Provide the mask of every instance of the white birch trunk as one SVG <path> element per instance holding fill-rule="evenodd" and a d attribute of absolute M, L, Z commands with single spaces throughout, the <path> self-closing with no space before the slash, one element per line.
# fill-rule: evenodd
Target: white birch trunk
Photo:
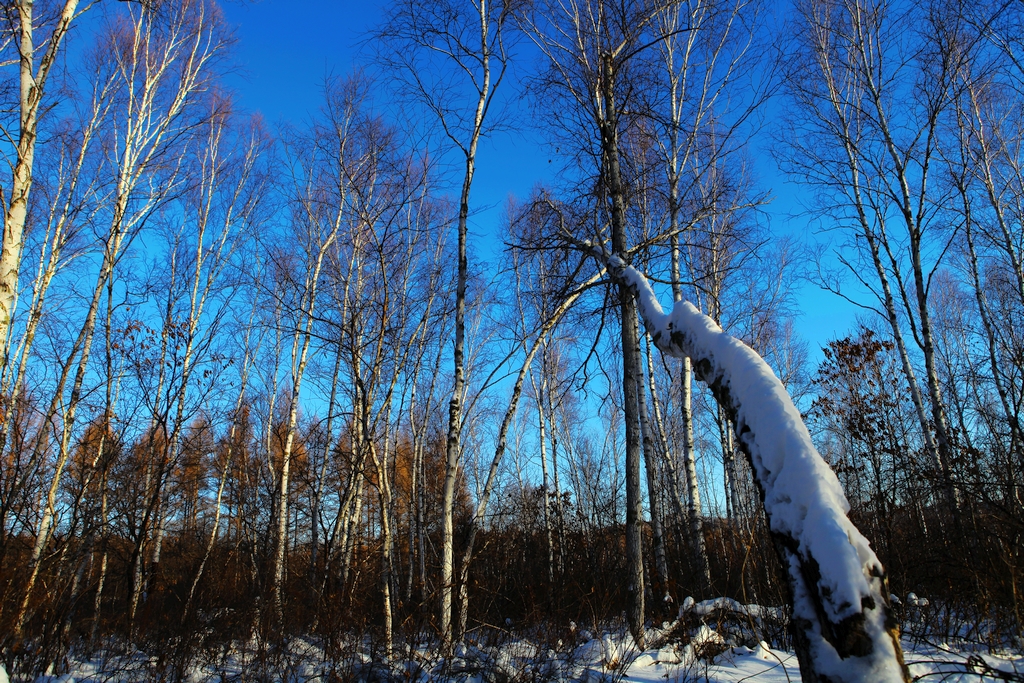
<path fill-rule="evenodd" d="M 18 20 L 19 86 L 19 127 L 16 158 L 11 179 L 9 199 L 5 208 L 3 239 L 0 251 L 0 355 L 0 368 L 7 369 L 12 320 L 17 299 L 19 274 L 30 190 L 32 185 L 39 115 L 49 74 L 77 11 L 78 0 L 66 0 L 56 23 L 46 43 L 46 48 L 37 68 L 35 61 L 33 0 L 17 0 L 16 5 Z"/>
<path fill-rule="evenodd" d="M 682 360 L 681 393 L 682 402 L 681 409 L 683 421 L 683 461 L 687 491 L 688 517 L 691 540 L 703 589 L 708 592 L 711 588 L 711 575 L 704 534 L 700 494 L 696 469 L 696 455 L 694 437 L 692 405 L 692 360 L 687 357 Z"/>
<path fill-rule="evenodd" d="M 544 394 L 546 390 L 546 377 L 543 377 L 539 391 L 532 374 L 531 381 L 536 399 L 538 423 L 538 443 L 542 474 L 542 518 L 544 527 L 547 555 L 547 572 L 549 591 L 553 590 L 554 582 L 554 551 L 550 515 L 549 480 L 548 475 L 546 444 L 547 446 L 546 423 L 544 412 Z"/>
<path fill-rule="evenodd" d="M 462 147 L 465 154 L 465 168 L 460 198 L 457 228 L 458 234 L 458 267 L 456 291 L 453 360 L 453 383 L 449 409 L 444 483 L 443 487 L 442 536 L 439 625 L 443 648 L 447 651 L 452 647 L 454 640 L 452 613 L 454 570 L 454 531 L 453 522 L 456 484 L 461 456 L 461 433 L 465 418 L 461 399 L 465 391 L 465 314 L 468 279 L 467 244 L 470 193 L 475 172 L 478 143 L 483 129 L 485 115 L 492 96 L 491 63 L 490 9 L 488 0 L 481 0 L 475 8 L 479 19 L 479 52 L 475 54 L 480 68 L 479 83 L 474 82 L 479 94 L 468 139 Z"/>

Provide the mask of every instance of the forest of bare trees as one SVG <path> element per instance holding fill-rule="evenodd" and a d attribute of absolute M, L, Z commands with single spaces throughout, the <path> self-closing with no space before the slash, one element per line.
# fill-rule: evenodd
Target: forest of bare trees
<path fill-rule="evenodd" d="M 643 651 L 649 625 L 680 618 L 683 602 L 719 597 L 790 610 L 759 637 L 798 653 L 805 680 L 830 680 L 812 638 L 824 638 L 843 659 L 865 657 L 864 622 L 877 609 L 899 655 L 899 634 L 994 648 L 1024 647 L 1024 4 L 997 0 L 797 0 L 786 7 L 758 0 L 390 0 L 365 44 L 365 70 L 323 78 L 318 108 L 301 121 L 269 123 L 243 110 L 227 83 L 235 60 L 233 31 L 215 0 L 10 0 L 0 22 L 3 246 L 0 256 L 0 662 L 15 681 L 66 672 L 72 659 L 145 652 L 144 678 L 176 680 L 239 649 L 252 654 L 245 678 L 285 676 L 298 638 L 338 663 L 361 647 L 382 659 L 420 644 L 443 657 L 471 644 L 528 633 L 547 649 L 617 623 Z M 831 607 L 827 565 L 779 510 L 790 502 L 755 439 L 757 406 L 742 405 L 742 382 L 691 338 L 662 336 L 643 285 L 666 303 L 704 314 L 771 367 L 846 494 L 849 519 L 870 543 L 862 605 Z M 482 142 L 524 134 L 550 158 L 555 178 L 494 208 L 477 199 Z M 801 293 L 815 286 L 859 308 L 858 322 L 818 351 L 801 338 Z M 778 193 L 757 174 L 769 157 L 802 192 L 801 231 L 783 236 L 767 218 Z"/>

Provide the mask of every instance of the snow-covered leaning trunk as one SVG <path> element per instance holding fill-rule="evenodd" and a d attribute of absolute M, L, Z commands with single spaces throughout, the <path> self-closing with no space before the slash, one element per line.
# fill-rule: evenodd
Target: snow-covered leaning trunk
<path fill-rule="evenodd" d="M 591 249 L 614 277 L 634 293 L 647 330 L 656 346 L 666 355 L 691 358 L 698 378 L 706 383 L 735 426 L 738 445 L 749 460 L 756 483 L 761 492 L 771 534 L 792 591 L 792 630 L 803 681 L 879 681 L 909 681 L 899 642 L 898 626 L 891 617 L 885 571 L 866 540 L 846 516 L 849 506 L 837 478 L 813 446 L 810 435 L 785 388 L 762 358 L 686 301 L 677 302 L 669 315 L 664 312 L 645 276 L 617 256 Z"/>

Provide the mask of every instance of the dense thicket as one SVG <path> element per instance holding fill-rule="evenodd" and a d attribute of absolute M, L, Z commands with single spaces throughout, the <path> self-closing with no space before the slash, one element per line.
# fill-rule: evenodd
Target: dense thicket
<path fill-rule="evenodd" d="M 727 415 L 692 379 L 691 365 L 662 358 L 641 333 L 631 301 L 579 244 L 603 244 L 661 281 L 666 298 L 688 299 L 764 356 L 802 408 L 820 449 L 841 479 L 856 523 L 884 563 L 894 595 L 926 595 L 931 603 L 914 627 L 994 645 L 1021 642 L 1024 568 L 1024 256 L 1024 13 L 1012 3 L 805 1 L 774 17 L 756 1 L 586 2 L 573 14 L 560 3 L 396 3 L 372 42 L 381 75 L 329 79 L 310 121 L 272 129 L 238 110 L 221 81 L 231 62 L 227 28 L 213 0 L 150 3 L 20 2 L 7 3 L 3 17 L 2 151 L 10 169 L 1 194 L 5 224 L 0 284 L 0 655 L 10 672 L 28 679 L 77 655 L 138 649 L 153 655 L 154 675 L 175 677 L 244 643 L 266 667 L 280 666 L 285 641 L 301 635 L 339 658 L 364 634 L 382 653 L 403 642 L 451 643 L 529 629 L 557 643 L 571 630 L 623 619 L 633 628 L 674 615 L 687 595 L 783 606 L 788 599 L 754 484 Z M 509 202 L 499 222 L 474 217 L 473 183 L 478 139 L 518 125 L 519 96 L 560 170 L 557 184 Z M 766 223 L 768 191 L 751 172 L 751 157 L 766 132 L 777 134 L 772 153 L 814 200 L 809 209 L 832 242 L 817 249 L 773 234 Z M 827 346 L 817 368 L 797 332 L 802 275 L 864 307 L 859 327 Z M 505 76 L 513 60 L 528 77 Z"/>

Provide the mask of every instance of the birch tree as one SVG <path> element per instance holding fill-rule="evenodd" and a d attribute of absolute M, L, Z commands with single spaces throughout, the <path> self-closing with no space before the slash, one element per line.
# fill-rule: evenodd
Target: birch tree
<path fill-rule="evenodd" d="M 123 252 L 180 180 L 181 144 L 195 121 L 193 103 L 204 90 L 212 67 L 223 46 L 214 18 L 200 2 L 187 2 L 158 19 L 150 8 L 130 8 L 127 22 L 112 29 L 108 57 L 115 66 L 117 89 L 111 145 L 117 156 L 110 160 L 112 181 L 108 229 L 98 235 L 99 261 L 95 284 L 85 310 L 83 323 L 58 382 L 47 415 L 47 422 L 59 413 L 62 422 L 56 457 L 29 564 L 29 575 L 14 630 L 20 633 L 53 523 L 57 493 L 70 451 L 76 415 L 83 394 L 100 303 Z M 48 444 L 41 438 L 34 448 L 43 450 Z"/>
<path fill-rule="evenodd" d="M 197 129 L 196 154 L 193 158 L 196 175 L 181 198 L 182 223 L 166 227 L 168 269 L 154 268 L 153 291 L 167 290 L 153 301 L 160 324 L 152 330 L 154 357 L 145 352 L 134 360 L 140 389 L 150 416 L 150 438 L 153 475 L 151 491 L 147 493 L 151 514 L 144 518 L 139 543 L 149 544 L 148 566 L 141 546 L 138 550 L 131 613 L 135 611 L 143 584 L 159 575 L 164 539 L 172 513 L 169 486 L 173 472 L 180 466 L 186 431 L 215 390 L 214 379 L 223 368 L 223 360 L 218 358 L 217 345 L 232 306 L 232 298 L 242 285 L 233 271 L 243 241 L 251 238 L 261 220 L 268 180 L 261 157 L 267 150 L 267 138 L 259 126 L 233 122 L 227 102 L 215 99 L 210 117 Z"/>
<path fill-rule="evenodd" d="M 538 435 L 543 479 L 542 506 L 548 557 L 547 567 L 549 590 L 554 591 L 555 554 L 553 544 L 550 508 L 559 509 L 550 500 L 546 449 L 549 429 L 552 444 L 558 443 L 549 384 L 550 370 L 544 366 L 540 371 L 542 388 L 538 388 L 533 365 L 538 356 L 550 353 L 549 343 L 555 331 L 573 305 L 599 281 L 599 275 L 581 283 L 575 280 L 579 270 L 563 262 L 551 267 L 527 256 L 535 246 L 536 235 L 531 235 L 533 213 L 530 206 L 513 209 L 510 230 L 512 267 L 517 283 L 517 319 L 512 324 L 516 330 L 516 346 L 523 355 L 495 437 L 493 455 L 487 468 L 484 482 L 478 493 L 468 535 L 460 563 L 458 590 L 459 599 L 456 638 L 461 639 L 467 632 L 469 605 L 469 573 L 478 534 L 485 528 L 485 517 L 498 478 L 499 468 L 508 449 L 509 430 L 513 429 L 527 376 L 533 388 L 538 417 Z M 535 280 L 536 294 L 530 297 L 525 291 L 525 280 Z M 555 468 L 555 449 L 552 445 L 552 467 Z M 534 299 L 532 307 L 525 302 L 527 298 Z M 509 363 L 518 353 L 505 357 Z M 545 276 L 549 269 L 554 272 L 551 278 Z M 554 290 L 561 290 L 559 295 L 553 295 Z M 548 279 L 558 281 L 554 286 Z"/>
<path fill-rule="evenodd" d="M 788 578 L 792 608 L 791 627 L 803 681 L 909 681 L 909 673 L 903 662 L 897 627 L 891 617 L 885 571 L 867 542 L 845 515 L 849 508 L 835 475 L 817 452 L 797 410 L 779 380 L 758 355 L 684 300 L 666 315 L 644 275 L 604 247 L 575 237 L 563 227 L 563 237 L 593 257 L 635 296 L 648 333 L 661 352 L 675 357 L 690 356 L 735 429 L 738 448 L 747 458 L 761 493 L 775 547 Z M 836 557 L 847 558 L 837 564 Z"/>
<path fill-rule="evenodd" d="M 507 4 L 488 0 L 431 2 L 413 0 L 395 5 L 379 35 L 385 48 L 379 53 L 382 59 L 402 80 L 434 124 L 440 128 L 445 142 L 461 159 L 463 169 L 457 221 L 457 275 L 454 331 L 452 389 L 449 409 L 443 510 L 439 623 L 442 639 L 449 648 L 453 642 L 452 605 L 454 570 L 454 535 L 453 516 L 456 486 L 461 455 L 460 436 L 465 420 L 463 401 L 466 385 L 465 371 L 466 301 L 469 276 L 468 255 L 468 231 L 471 191 L 476 170 L 478 147 L 481 138 L 492 124 L 489 118 L 509 61 L 507 45 L 510 21 Z"/>
<path fill-rule="evenodd" d="M 288 367 L 290 380 L 280 462 L 274 475 L 276 482 L 276 527 L 271 583 L 275 616 L 279 625 L 283 625 L 283 587 L 288 539 L 291 465 L 298 427 L 300 397 L 314 334 L 313 326 L 317 319 L 316 308 L 322 282 L 322 272 L 348 220 L 350 180 L 360 166 L 369 162 L 365 150 L 354 149 L 353 132 L 360 123 L 363 93 L 357 83 L 327 89 L 324 119 L 313 128 L 307 137 L 295 139 L 289 150 L 292 187 L 292 230 L 298 254 L 275 245 L 274 256 L 285 287 L 286 305 L 295 307 L 291 313 L 291 345 Z"/>
<path fill-rule="evenodd" d="M 753 56 L 756 49 L 754 32 L 761 9 L 756 2 L 719 3 L 706 0 L 666 3 L 656 19 L 663 37 L 658 46 L 661 59 L 657 90 L 652 96 L 657 146 L 664 167 L 666 206 L 670 253 L 672 293 L 675 300 L 683 299 L 685 252 L 680 244 L 689 241 L 684 232 L 695 229 L 695 223 L 706 211 L 732 211 L 734 207 L 716 202 L 719 189 L 707 170 L 733 156 L 748 133 L 744 123 L 761 105 L 770 84 L 758 79 L 759 70 Z M 704 587 L 710 588 L 710 577 L 703 535 L 700 495 L 697 484 L 695 444 L 693 436 L 692 368 L 690 359 L 682 359 L 680 383 L 680 405 L 683 434 L 682 463 L 687 498 L 690 539 Z M 746 97 L 737 97 L 741 81 L 746 86 Z"/>
<path fill-rule="evenodd" d="M 83 60 L 93 75 L 81 118 L 69 117 L 49 147 L 50 153 L 36 168 L 37 197 L 48 206 L 42 226 L 29 253 L 38 253 L 24 330 L 14 345 L 2 374 L 0 389 L 11 407 L 21 406 L 37 333 L 47 318 L 50 289 L 61 272 L 67 270 L 77 258 L 89 253 L 88 228 L 100 214 L 104 204 L 104 176 L 106 171 L 95 150 L 101 142 L 101 129 L 110 111 L 116 86 L 115 71 L 94 51 Z M 8 439 L 19 411 L 8 410 L 0 423 L 0 454 L 8 447 Z M 14 489 L 28 484 L 20 472 L 12 471 L 7 475 Z M 7 505 L 0 505 L 0 525 L 5 528 Z M 30 458 L 24 472 L 34 471 L 36 462 Z M 12 451 L 19 450 L 12 444 Z"/>
<path fill-rule="evenodd" d="M 12 9 L 17 26 L 12 28 L 17 56 L 19 93 L 17 137 L 11 165 L 12 173 L 6 196 L 0 195 L 0 204 L 4 212 L 4 228 L 0 261 L 0 368 L 7 369 L 12 320 L 17 299 L 25 226 L 34 167 L 41 115 L 46 112 L 46 89 L 50 73 L 56 65 L 67 35 L 74 20 L 94 3 L 89 2 L 80 10 L 78 0 L 67 0 L 56 6 L 56 18 L 36 15 L 36 0 L 18 0 Z M 37 28 L 43 28 L 47 19 L 53 22 L 48 32 L 38 35 Z M 36 44 L 42 47 L 41 55 L 37 49 Z"/>
<path fill-rule="evenodd" d="M 962 56 L 945 50 L 947 41 L 954 39 L 957 14 L 920 12 L 920 8 L 891 2 L 808 3 L 800 7 L 800 27 L 787 84 L 799 118 L 792 118 L 787 156 L 792 169 L 829 196 L 827 212 L 851 238 L 848 248 L 842 247 L 838 258 L 878 303 L 857 303 L 877 312 L 889 325 L 906 374 L 922 431 L 954 523 L 959 524 L 960 502 L 953 478 L 953 449 L 936 361 L 929 286 L 957 232 L 936 218 L 935 206 L 946 200 L 934 173 L 941 156 L 941 122 L 951 108 L 954 77 Z M 919 380 L 911 354 L 915 346 L 923 358 L 923 380 Z M 852 300 L 838 281 L 828 280 L 823 284 Z M 934 59 L 944 51 L 947 58 Z"/>
<path fill-rule="evenodd" d="M 397 523 L 395 486 L 398 443 L 394 415 L 401 415 L 404 386 L 401 381 L 427 327 L 438 292 L 435 288 L 440 252 L 424 248 L 432 232 L 429 225 L 419 227 L 409 214 L 419 209 L 428 170 L 419 157 L 403 156 L 398 131 L 377 121 L 370 121 L 360 137 L 361 147 L 374 155 L 350 176 L 352 217 L 342 250 L 352 253 L 342 289 L 346 297 L 341 306 L 346 316 L 340 321 L 348 375 L 352 386 L 353 419 L 350 430 L 357 463 L 370 462 L 375 472 L 380 514 L 381 568 L 380 582 L 383 598 L 385 651 L 392 652 L 395 617 L 400 596 L 396 552 Z M 427 291 L 418 289 L 418 273 L 426 273 Z"/>
<path fill-rule="evenodd" d="M 633 239 L 629 229 L 626 179 L 623 170 L 623 142 L 634 118 L 630 108 L 632 91 L 629 76 L 656 31 L 652 6 L 596 1 L 573 6 L 547 4 L 522 17 L 522 23 L 545 58 L 544 70 L 536 82 L 540 98 L 554 96 L 554 106 L 547 110 L 562 135 L 583 135 L 580 153 L 589 164 L 580 170 L 592 185 L 594 206 L 600 220 L 594 220 L 595 240 L 610 241 L 614 252 L 632 255 Z M 644 644 L 644 576 L 642 558 L 640 460 L 639 387 L 643 387 L 634 299 L 620 286 L 617 292 L 622 354 L 622 394 L 624 403 L 626 494 L 627 615 L 630 630 L 637 645 Z"/>
<path fill-rule="evenodd" d="M 973 292 L 985 357 L 1009 438 L 1008 452 L 1019 453 L 1024 444 L 1020 413 L 1021 401 L 1018 367 L 1007 359 L 1016 356 L 1019 348 L 1013 330 L 1019 327 L 1019 314 L 1024 306 L 1024 270 L 1020 235 L 1024 163 L 1019 150 L 1024 134 L 1016 115 L 1021 103 L 1018 86 L 1023 77 L 1014 46 L 1021 38 L 1010 9 L 985 4 L 967 11 L 961 31 L 965 39 L 948 45 L 948 51 L 966 51 L 957 70 L 953 112 L 947 125 L 951 143 L 943 156 L 965 239 L 959 251 L 960 269 Z M 993 285 L 1001 280 L 1004 295 Z"/>

